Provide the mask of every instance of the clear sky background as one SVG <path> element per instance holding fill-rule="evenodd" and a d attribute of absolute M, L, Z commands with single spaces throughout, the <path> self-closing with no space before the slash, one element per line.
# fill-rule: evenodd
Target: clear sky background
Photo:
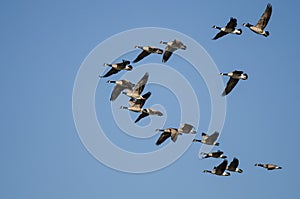
<path fill-rule="evenodd" d="M 0 79 L 1 93 L 1 130 L 0 147 L 1 163 L 0 198 L 7 198 L 175 198 L 218 198 L 223 197 L 246 198 L 280 198 L 296 196 L 298 192 L 299 179 L 298 166 L 299 162 L 297 145 L 300 137 L 298 132 L 299 112 L 299 84 L 297 80 L 300 71 L 298 57 L 300 50 L 297 34 L 300 30 L 297 12 L 300 5 L 297 1 L 220 1 L 152 1 L 30 1 L 0 1 L 1 38 L 1 63 L 2 75 Z M 225 177 L 220 177 L 202 173 L 203 169 L 210 169 L 222 161 L 213 159 L 202 160 L 197 157 L 201 144 L 193 144 L 181 158 L 173 164 L 161 170 L 145 174 L 128 174 L 111 169 L 98 162 L 85 148 L 81 142 L 75 127 L 72 114 L 72 96 L 73 86 L 78 69 L 85 58 L 98 44 L 112 35 L 130 29 L 150 26 L 174 29 L 192 37 L 204 47 L 222 72 L 228 72 L 240 68 L 249 74 L 249 80 L 240 82 L 227 99 L 227 116 L 220 140 L 220 149 L 224 151 L 229 158 L 238 157 L 244 173 Z M 267 28 L 271 32 L 268 38 L 255 34 L 241 25 L 246 21 L 255 24 L 263 12 L 268 2 L 273 5 L 273 14 Z M 151 137 L 147 143 L 131 145 L 130 136 L 120 140 L 114 136 L 118 129 L 108 116 L 106 125 L 111 127 L 110 137 L 122 147 L 135 151 L 151 150 L 158 136 Z M 200 88 L 197 96 L 204 100 L 200 102 L 201 116 L 198 138 L 202 131 L 206 131 L 210 118 L 210 105 L 208 92 L 199 92 L 206 87 L 201 80 L 190 79 Z M 243 32 L 242 36 L 228 35 L 216 41 L 210 40 L 218 31 L 210 27 L 214 25 L 224 26 L 231 17 L 236 17 Z M 176 100 L 152 94 L 148 104 L 165 103 L 168 115 L 165 127 L 178 125 L 179 116 L 168 110 L 177 105 Z M 108 107 L 109 101 L 101 101 L 103 96 L 109 97 L 112 85 L 105 85 L 101 79 L 96 97 L 96 107 Z M 269 171 L 253 166 L 257 162 L 279 164 L 284 170 Z M 179 68 L 181 63 L 174 60 L 170 59 L 169 64 Z M 154 57 L 144 61 L 160 62 L 160 57 Z M 99 67 L 110 60 L 100 57 Z M 127 55 L 129 59 L 134 58 L 138 51 Z M 99 118 L 108 113 L 97 112 Z M 150 120 L 145 119 L 140 125 L 147 124 Z M 225 84 L 228 78 L 222 78 Z"/>

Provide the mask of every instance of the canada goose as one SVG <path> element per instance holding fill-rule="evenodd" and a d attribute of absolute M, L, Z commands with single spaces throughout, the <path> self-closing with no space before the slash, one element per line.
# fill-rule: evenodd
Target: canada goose
<path fill-rule="evenodd" d="M 248 23 L 243 23 L 243 26 L 247 27 L 254 32 L 258 34 L 262 35 L 266 37 L 270 35 L 269 31 L 266 31 L 264 30 L 268 23 L 272 13 L 272 6 L 271 4 L 267 4 L 267 6 L 264 12 L 259 20 L 255 26 L 252 25 Z"/>
<path fill-rule="evenodd" d="M 211 158 L 209 157 L 216 158 L 221 158 L 225 159 L 228 157 L 224 155 L 223 156 L 223 152 L 219 150 L 217 152 L 203 153 L 204 157 L 203 155 L 203 158 Z"/>
<path fill-rule="evenodd" d="M 160 111 L 149 108 L 145 108 L 147 109 L 143 109 L 140 111 L 141 113 L 135 121 L 135 123 L 136 123 L 141 120 L 141 119 L 150 115 L 154 115 L 163 116 L 163 112 L 162 114 Z"/>
<path fill-rule="evenodd" d="M 145 57 L 151 54 L 151 53 L 162 54 L 163 52 L 163 50 L 152 46 L 135 46 L 135 48 L 139 48 L 143 50 L 136 58 L 133 62 L 134 63 L 135 63 L 141 60 Z"/>
<path fill-rule="evenodd" d="M 255 166 L 259 166 L 267 169 L 268 170 L 281 169 L 283 168 L 279 166 L 274 164 L 261 164 L 257 163 L 256 165 L 255 163 Z"/>
<path fill-rule="evenodd" d="M 244 71 L 239 71 L 235 70 L 235 71 L 228 73 L 220 73 L 220 75 L 225 76 L 229 76 L 230 78 L 228 82 L 227 83 L 226 87 L 223 92 L 222 95 L 223 96 L 224 96 L 230 93 L 232 90 L 236 85 L 240 79 L 245 80 L 249 79 L 248 78 L 248 75 L 244 73 L 242 72 Z"/>
<path fill-rule="evenodd" d="M 149 76 L 148 72 L 147 74 L 146 72 L 145 74 L 133 88 L 133 89 L 126 92 L 121 92 L 131 98 L 138 99 L 142 99 L 141 93 L 142 93 L 148 80 Z"/>
<path fill-rule="evenodd" d="M 230 173 L 229 172 L 225 172 L 226 166 L 227 168 L 228 161 L 225 159 L 221 164 L 216 167 L 214 167 L 212 171 L 208 170 L 205 170 L 202 172 L 206 173 L 210 173 L 215 175 L 224 176 L 230 176 Z"/>
<path fill-rule="evenodd" d="M 174 143 L 177 139 L 178 135 L 181 135 L 182 133 L 189 134 L 194 134 L 197 132 L 193 129 L 195 128 L 191 125 L 186 123 L 183 123 L 178 129 L 176 128 L 158 129 L 155 130 L 163 132 L 160 136 L 156 143 L 156 145 L 159 145 L 164 142 L 167 138 L 171 137 L 171 139 Z"/>
<path fill-rule="evenodd" d="M 129 107 L 122 106 L 119 108 L 123 109 L 126 109 L 130 111 L 137 112 L 141 112 L 142 108 L 144 105 L 146 100 L 151 96 L 151 92 L 148 92 L 142 96 L 144 98 L 140 99 L 136 99 L 136 100 L 133 98 L 132 97 L 129 101 Z"/>
<path fill-rule="evenodd" d="M 219 136 L 219 132 L 215 131 L 212 135 L 208 136 L 206 133 L 202 133 L 202 140 L 194 139 L 193 142 L 200 142 L 207 145 L 211 145 L 220 146 L 218 145 L 220 144 L 215 141 L 217 140 Z"/>
<path fill-rule="evenodd" d="M 156 129 L 156 131 L 160 131 L 163 132 L 160 136 L 156 143 L 156 145 L 159 145 L 163 143 L 167 138 L 171 137 L 171 140 L 174 142 L 176 142 L 177 138 L 180 133 L 179 134 L 178 129 L 174 128 L 169 128 L 165 129 Z"/>
<path fill-rule="evenodd" d="M 231 17 L 230 20 L 225 27 L 221 27 L 223 28 L 214 25 L 212 28 L 218 29 L 221 31 L 212 39 L 215 40 L 216 40 L 221 37 L 228 34 L 228 33 L 240 35 L 242 34 L 242 30 L 240 29 L 236 29 L 237 23 L 237 19 Z"/>
<path fill-rule="evenodd" d="M 115 81 L 111 80 L 108 80 L 107 83 L 111 83 L 115 84 L 115 85 L 111 94 L 110 101 L 114 101 L 120 94 L 124 89 L 131 90 L 134 86 L 134 84 L 127 80 L 119 80 Z"/>
<path fill-rule="evenodd" d="M 187 134 L 196 134 L 196 131 L 194 126 L 190 124 L 184 123 L 182 124 L 181 124 L 178 130 L 179 132 Z"/>
<path fill-rule="evenodd" d="M 122 70 L 126 70 L 129 71 L 133 69 L 134 68 L 130 65 L 130 61 L 124 60 L 123 59 L 121 63 L 117 63 L 111 64 L 105 63 L 102 65 L 106 66 L 110 66 L 111 68 L 105 75 L 101 76 L 98 77 L 102 78 L 108 77 L 110 76 L 117 73 Z"/>
<path fill-rule="evenodd" d="M 226 170 L 234 172 L 242 173 L 243 171 L 243 170 L 238 168 L 239 162 L 240 161 L 236 158 L 234 158 L 230 164 L 226 167 Z"/>
<path fill-rule="evenodd" d="M 160 41 L 161 44 L 166 44 L 167 46 L 166 45 L 165 50 L 164 52 L 162 61 L 163 63 L 167 62 L 170 57 L 171 57 L 172 53 L 178 49 L 186 50 L 186 46 L 180 41 L 176 39 L 175 39 L 172 41 L 168 42 Z"/>

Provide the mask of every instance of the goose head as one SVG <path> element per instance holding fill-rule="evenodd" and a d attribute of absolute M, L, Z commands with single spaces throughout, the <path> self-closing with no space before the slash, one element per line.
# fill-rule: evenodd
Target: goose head
<path fill-rule="evenodd" d="M 133 68 L 131 65 L 127 65 L 125 68 L 125 70 L 131 71 Z"/>
<path fill-rule="evenodd" d="M 138 48 L 142 49 L 144 47 L 140 46 L 137 45 L 133 47 L 135 48 L 139 49 Z"/>
<path fill-rule="evenodd" d="M 117 82 L 113 80 L 109 80 L 105 83 L 115 83 Z"/>
<path fill-rule="evenodd" d="M 270 35 L 269 31 L 264 31 L 263 35 L 266 37 L 268 37 Z"/>
<path fill-rule="evenodd" d="M 246 80 L 248 79 L 248 75 L 245 73 L 241 75 L 241 79 Z"/>
<path fill-rule="evenodd" d="M 251 24 L 247 23 L 246 23 L 241 24 L 245 27 L 249 27 L 248 28 L 252 26 Z"/>
<path fill-rule="evenodd" d="M 168 42 L 162 41 L 160 41 L 160 44 L 168 44 Z"/>

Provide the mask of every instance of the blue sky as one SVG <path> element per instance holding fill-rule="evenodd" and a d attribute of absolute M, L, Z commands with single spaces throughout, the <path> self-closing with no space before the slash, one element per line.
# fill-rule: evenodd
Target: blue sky
<path fill-rule="evenodd" d="M 216 198 L 231 196 L 247 198 L 261 197 L 278 198 L 297 195 L 298 171 L 297 146 L 299 138 L 297 127 L 299 109 L 297 76 L 300 71 L 297 59 L 299 48 L 296 34 L 299 30 L 296 13 L 300 3 L 290 3 L 277 1 L 232 1 L 222 3 L 202 1 L 187 1 L 169 2 L 154 1 L 143 3 L 139 1 L 108 1 L 104 2 L 94 1 L 14 1 L 4 1 L 0 2 L 1 38 L 2 75 L 1 82 L 1 151 L 1 198 L 105 198 L 204 197 Z M 220 177 L 201 173 L 205 169 L 210 169 L 222 161 L 212 159 L 202 160 L 198 158 L 200 144 L 194 144 L 173 164 L 161 170 L 144 174 L 133 174 L 120 172 L 103 165 L 88 152 L 82 143 L 75 127 L 72 110 L 72 95 L 75 78 L 81 64 L 91 51 L 101 42 L 113 35 L 131 28 L 159 27 L 172 29 L 183 33 L 197 41 L 209 54 L 221 72 L 227 72 L 237 69 L 243 69 L 249 76 L 248 81 L 241 81 L 227 98 L 227 108 L 225 124 L 220 139 L 220 149 L 224 151 L 229 158 L 238 157 L 244 174 L 233 174 L 229 177 Z M 122 134 L 112 120 L 108 98 L 113 85 L 104 84 L 105 80 L 99 80 L 95 98 L 98 118 L 104 125 L 108 137 L 121 147 L 136 152 L 157 149 L 154 144 L 159 135 L 141 141 Z M 190 69 L 182 70 L 187 65 L 175 55 L 169 60 L 168 64 L 184 74 L 191 82 L 199 100 L 200 111 L 199 134 L 207 130 L 210 119 L 210 99 L 203 80 L 194 78 Z M 162 103 L 168 113 L 164 127 L 179 125 L 178 104 L 172 93 L 154 85 L 150 85 L 145 89 L 153 92 L 148 105 Z M 255 34 L 240 25 L 245 22 L 256 23 L 269 2 L 273 5 L 273 14 L 267 28 L 271 35 L 267 38 Z M 236 17 L 243 32 L 242 36 L 228 35 L 216 41 L 210 40 L 218 31 L 210 27 L 214 25 L 225 25 L 231 17 Z M 257 162 L 267 162 L 279 164 L 284 169 L 270 172 L 253 166 Z M 140 62 L 143 64 L 160 62 L 160 58 L 154 56 Z M 111 61 L 99 55 L 99 76 L 102 69 L 102 63 Z M 138 51 L 134 51 L 123 56 L 130 59 L 135 57 Z M 145 119 L 140 125 L 147 125 L 151 119 Z M 158 40 L 154 45 L 161 47 Z M 221 78 L 226 83 L 227 77 Z M 122 73 L 113 78 L 121 77 Z M 130 114 L 134 119 L 136 114 Z"/>

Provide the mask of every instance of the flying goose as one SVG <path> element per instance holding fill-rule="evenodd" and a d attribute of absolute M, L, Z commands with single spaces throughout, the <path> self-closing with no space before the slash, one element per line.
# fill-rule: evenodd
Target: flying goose
<path fill-rule="evenodd" d="M 176 142 L 177 138 L 180 133 L 179 133 L 178 129 L 174 128 L 169 128 L 165 129 L 156 129 L 156 131 L 160 131 L 163 132 L 160 136 L 156 143 L 156 145 L 159 145 L 163 143 L 167 138 L 171 137 L 171 140 L 174 142 Z"/>
<path fill-rule="evenodd" d="M 256 165 L 255 163 L 255 166 L 259 166 L 267 169 L 268 170 L 281 169 L 283 168 L 279 166 L 274 164 L 261 164 L 257 163 Z"/>
<path fill-rule="evenodd" d="M 117 63 L 111 64 L 105 63 L 102 65 L 106 66 L 110 66 L 111 68 L 105 75 L 101 76 L 98 77 L 102 78 L 108 77 L 110 76 L 117 73 L 122 70 L 126 70 L 129 71 L 133 69 L 134 68 L 130 65 L 130 61 L 124 60 L 123 59 L 121 63 Z"/>
<path fill-rule="evenodd" d="M 140 110 L 141 113 L 135 121 L 135 123 L 136 123 L 141 120 L 141 119 L 150 115 L 154 115 L 163 116 L 163 112 L 162 114 L 160 111 L 152 109 L 153 108 L 148 108 Z"/>
<path fill-rule="evenodd" d="M 230 173 L 225 171 L 228 163 L 229 162 L 225 159 L 221 164 L 216 167 L 214 167 L 212 171 L 208 170 L 205 170 L 202 172 L 206 173 L 210 173 L 215 175 L 224 176 L 230 176 Z"/>
<path fill-rule="evenodd" d="M 222 28 L 215 25 L 211 28 L 214 28 L 220 30 L 220 32 L 212 39 L 215 40 L 216 40 L 221 37 L 228 34 L 228 33 L 240 35 L 242 34 L 242 30 L 240 29 L 236 29 L 237 23 L 237 19 L 232 17 L 231 16 L 230 20 L 225 27 L 222 27 Z"/>
<path fill-rule="evenodd" d="M 186 50 L 186 46 L 180 41 L 176 39 L 175 39 L 172 41 L 168 42 L 160 41 L 161 44 L 166 44 L 165 50 L 163 54 L 163 58 L 162 61 L 163 63 L 167 62 L 170 57 L 171 57 L 172 53 L 178 49 Z"/>
<path fill-rule="evenodd" d="M 155 130 L 163 132 L 160 136 L 156 143 L 156 145 L 160 145 L 162 143 L 167 139 L 170 137 L 171 137 L 171 139 L 174 143 L 177 139 L 178 135 L 181 135 L 182 133 L 189 134 L 194 134 L 197 132 L 193 129 L 195 128 L 191 125 L 186 123 L 183 123 L 178 129 L 176 128 L 158 129 Z"/>
<path fill-rule="evenodd" d="M 223 96 L 224 96 L 230 93 L 232 90 L 236 85 L 240 79 L 245 80 L 249 79 L 248 78 L 248 76 L 245 72 L 244 74 L 243 71 L 239 71 L 235 70 L 235 71 L 228 73 L 220 73 L 220 75 L 225 76 L 229 76 L 230 78 L 228 82 L 227 83 L 226 87 L 223 92 L 222 95 Z"/>
<path fill-rule="evenodd" d="M 112 80 L 108 80 L 107 83 L 111 83 L 115 84 L 115 85 L 111 94 L 110 101 L 114 101 L 121 93 L 124 89 L 128 90 L 132 90 L 132 89 L 134 86 L 134 84 L 127 80 L 118 80 L 116 81 Z"/>
<path fill-rule="evenodd" d="M 123 109 L 126 109 L 130 111 L 137 112 L 141 112 L 146 100 L 151 96 L 151 92 L 148 92 L 142 96 L 142 99 L 137 99 L 131 98 L 129 101 L 129 107 L 122 106 L 119 108 Z"/>
<path fill-rule="evenodd" d="M 243 171 L 243 170 L 238 168 L 239 162 L 240 161 L 236 158 L 234 158 L 230 164 L 226 167 L 226 170 L 234 172 L 242 173 Z"/>
<path fill-rule="evenodd" d="M 133 62 L 134 63 L 135 63 L 141 60 L 145 57 L 151 54 L 151 53 L 162 54 L 163 52 L 163 50 L 152 46 L 135 46 L 135 48 L 139 48 L 143 50 L 136 58 Z"/>
<path fill-rule="evenodd" d="M 148 80 L 149 76 L 148 72 L 147 74 L 146 72 L 145 74 L 133 88 L 133 89 L 126 92 L 121 92 L 131 98 L 138 99 L 142 99 L 141 93 L 142 93 Z"/>
<path fill-rule="evenodd" d="M 220 144 L 215 141 L 217 140 L 219 136 L 219 132 L 215 131 L 213 134 L 208 136 L 206 133 L 202 133 L 202 140 L 194 139 L 193 142 L 200 142 L 207 145 L 211 145 L 220 146 L 218 145 Z"/>
<path fill-rule="evenodd" d="M 272 13 L 272 6 L 271 4 L 267 4 L 267 6 L 264 12 L 259 20 L 255 26 L 252 25 L 248 23 L 243 23 L 243 26 L 247 27 L 252 31 L 258 34 L 262 35 L 266 37 L 269 36 L 269 31 L 266 31 L 264 30 L 268 23 Z"/>
<path fill-rule="evenodd" d="M 211 158 L 209 157 L 216 158 L 221 158 L 225 159 L 228 157 L 224 155 L 223 156 L 223 152 L 219 150 L 217 152 L 203 153 L 204 157 L 203 155 L 203 158 Z"/>

